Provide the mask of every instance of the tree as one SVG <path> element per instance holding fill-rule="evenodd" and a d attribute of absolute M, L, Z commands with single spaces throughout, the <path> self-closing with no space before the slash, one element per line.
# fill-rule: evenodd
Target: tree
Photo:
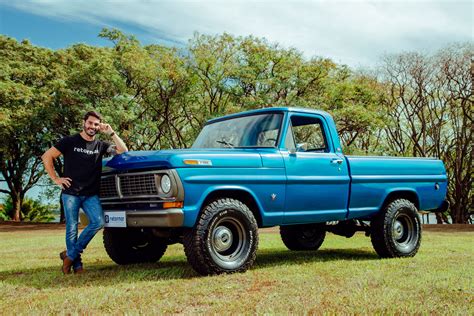
<path fill-rule="evenodd" d="M 473 91 L 474 65 L 472 59 L 474 48 L 474 44 L 461 44 L 448 47 L 438 52 L 433 59 L 438 66 L 436 81 L 440 91 L 438 99 L 447 109 L 438 114 L 437 119 L 447 118 L 450 120 L 441 128 L 434 131 L 435 136 L 439 134 L 444 135 L 442 143 L 436 143 L 435 151 L 442 157 L 448 170 L 449 182 L 449 193 L 448 198 L 451 204 L 449 212 L 454 223 L 467 223 L 470 216 L 474 213 L 473 176 L 473 149 L 474 135 L 473 112 Z"/>
<path fill-rule="evenodd" d="M 378 82 L 376 78 L 368 74 L 356 73 L 353 72 L 345 66 L 337 66 L 326 81 L 326 87 L 322 96 L 320 108 L 331 113 L 334 117 L 345 153 L 375 153 L 381 141 L 381 137 L 378 131 L 384 126 L 385 122 L 381 108 L 381 103 L 385 97 L 384 87 Z"/>
<path fill-rule="evenodd" d="M 41 177 L 43 173 L 41 166 L 41 155 L 44 150 L 44 144 L 49 135 L 43 131 L 43 122 L 48 121 L 47 111 L 43 107 L 55 97 L 51 93 L 52 87 L 61 85 L 61 79 L 56 71 L 55 67 L 51 65 L 53 52 L 47 49 L 35 47 L 26 41 L 20 43 L 8 37 L 0 36 L 0 107 L 1 111 L 0 130 L 0 169 L 2 176 L 8 187 L 0 191 L 7 194 L 11 197 L 14 211 L 11 218 L 16 221 L 21 220 L 21 208 L 26 192 L 32 188 Z"/>
<path fill-rule="evenodd" d="M 3 141 L 0 146 L 0 169 L 9 189 L 1 191 L 11 196 L 15 210 L 12 220 L 21 220 L 21 206 L 26 192 L 34 186 L 44 173 L 40 157 L 44 151 L 55 144 L 59 139 L 80 129 L 82 114 L 91 109 L 102 109 L 116 106 L 112 101 L 116 95 L 120 95 L 121 79 L 114 67 L 111 48 L 97 48 L 80 44 L 64 50 L 53 51 L 33 46 L 26 41 L 19 43 L 12 39 L 2 36 L 0 40 L 0 106 L 1 110 L 0 135 Z M 62 175 L 62 163 L 60 159 L 55 162 L 56 173 Z M 61 219 L 65 218 L 61 211 Z"/>
<path fill-rule="evenodd" d="M 189 76 L 184 58 L 178 54 L 177 49 L 156 45 L 143 46 L 132 36 L 128 36 L 117 30 L 104 29 L 99 36 L 110 39 L 114 44 L 114 63 L 116 70 L 120 75 L 125 84 L 125 89 L 122 90 L 120 107 L 123 107 L 124 111 L 117 111 L 117 104 L 113 107 L 103 111 L 106 116 L 111 117 L 126 134 L 125 141 L 130 144 L 131 149 L 177 148 L 189 145 L 188 129 L 194 126 L 192 116 L 186 108 L 185 95 L 189 88 Z"/>
<path fill-rule="evenodd" d="M 473 102 L 472 89 L 471 58 L 473 51 L 473 44 L 463 44 L 450 46 L 431 56 L 415 53 L 405 53 L 386 57 L 383 62 L 382 80 L 386 82 L 389 93 L 385 105 L 390 122 L 385 129 L 387 142 L 395 151 L 403 155 L 409 155 L 426 157 L 433 156 L 442 159 L 445 163 L 449 181 L 448 198 L 451 202 L 450 213 L 453 223 L 466 223 L 474 206 L 472 195 L 472 177 L 473 137 L 472 106 Z M 444 220 L 438 216 L 438 221 Z"/>

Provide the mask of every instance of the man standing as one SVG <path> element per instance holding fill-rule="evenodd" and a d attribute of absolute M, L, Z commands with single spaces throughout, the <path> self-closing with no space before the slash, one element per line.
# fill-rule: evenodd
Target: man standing
<path fill-rule="evenodd" d="M 62 200 L 64 208 L 66 223 L 66 246 L 67 250 L 59 254 L 63 262 L 62 269 L 63 274 L 69 274 L 72 266 L 75 273 L 83 273 L 83 268 L 81 258 L 81 254 L 93 237 L 104 225 L 103 213 L 99 198 L 100 183 L 103 155 L 107 153 L 122 153 L 128 151 L 127 147 L 120 137 L 115 133 L 109 124 L 103 124 L 101 115 L 91 110 L 84 115 L 83 129 L 80 133 L 62 138 L 59 142 L 44 153 L 42 159 L 46 170 L 53 181 L 62 188 Z M 78 216 L 81 207 L 89 219 L 89 223 L 78 238 Z M 53 161 L 62 154 L 64 158 L 64 177 L 58 177 L 54 170 Z M 111 137 L 116 146 L 116 151 L 109 142 L 96 140 L 95 135 L 99 132 L 103 132 Z"/>

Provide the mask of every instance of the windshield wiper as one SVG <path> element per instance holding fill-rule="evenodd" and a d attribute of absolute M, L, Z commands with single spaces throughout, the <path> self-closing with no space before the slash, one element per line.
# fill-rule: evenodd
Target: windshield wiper
<path fill-rule="evenodd" d="M 220 140 L 216 140 L 217 143 L 222 144 L 228 147 L 232 148 L 235 146 L 231 143 L 226 141 L 227 140 L 222 139 Z"/>

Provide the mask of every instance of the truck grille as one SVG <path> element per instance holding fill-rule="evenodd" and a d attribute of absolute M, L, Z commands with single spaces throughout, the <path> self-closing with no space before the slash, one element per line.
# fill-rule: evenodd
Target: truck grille
<path fill-rule="evenodd" d="M 147 174 L 121 175 L 106 176 L 101 178 L 101 182 L 100 197 L 104 199 L 111 198 L 120 198 L 144 196 L 158 196 L 159 194 L 156 178 L 158 176 L 152 172 Z M 120 191 L 117 191 L 119 187 Z"/>
<path fill-rule="evenodd" d="M 158 195 L 158 191 L 155 180 L 155 174 L 144 174 L 141 175 L 120 176 L 120 186 L 121 192 L 123 196 L 149 195 Z"/>
<path fill-rule="evenodd" d="M 115 177 L 113 176 L 108 176 L 110 177 L 105 177 L 101 179 L 100 193 L 100 197 L 104 198 L 117 197 L 118 197 L 117 186 L 116 187 Z"/>

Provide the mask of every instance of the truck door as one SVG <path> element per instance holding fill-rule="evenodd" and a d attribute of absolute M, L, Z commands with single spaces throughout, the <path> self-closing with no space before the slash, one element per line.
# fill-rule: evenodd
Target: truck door
<path fill-rule="evenodd" d="M 285 165 L 287 180 L 284 219 L 284 224 L 312 223 L 346 219 L 350 180 L 347 163 L 344 157 L 341 153 L 336 154 L 326 121 L 323 116 L 312 114 L 289 113 L 284 145 L 281 151 Z"/>

